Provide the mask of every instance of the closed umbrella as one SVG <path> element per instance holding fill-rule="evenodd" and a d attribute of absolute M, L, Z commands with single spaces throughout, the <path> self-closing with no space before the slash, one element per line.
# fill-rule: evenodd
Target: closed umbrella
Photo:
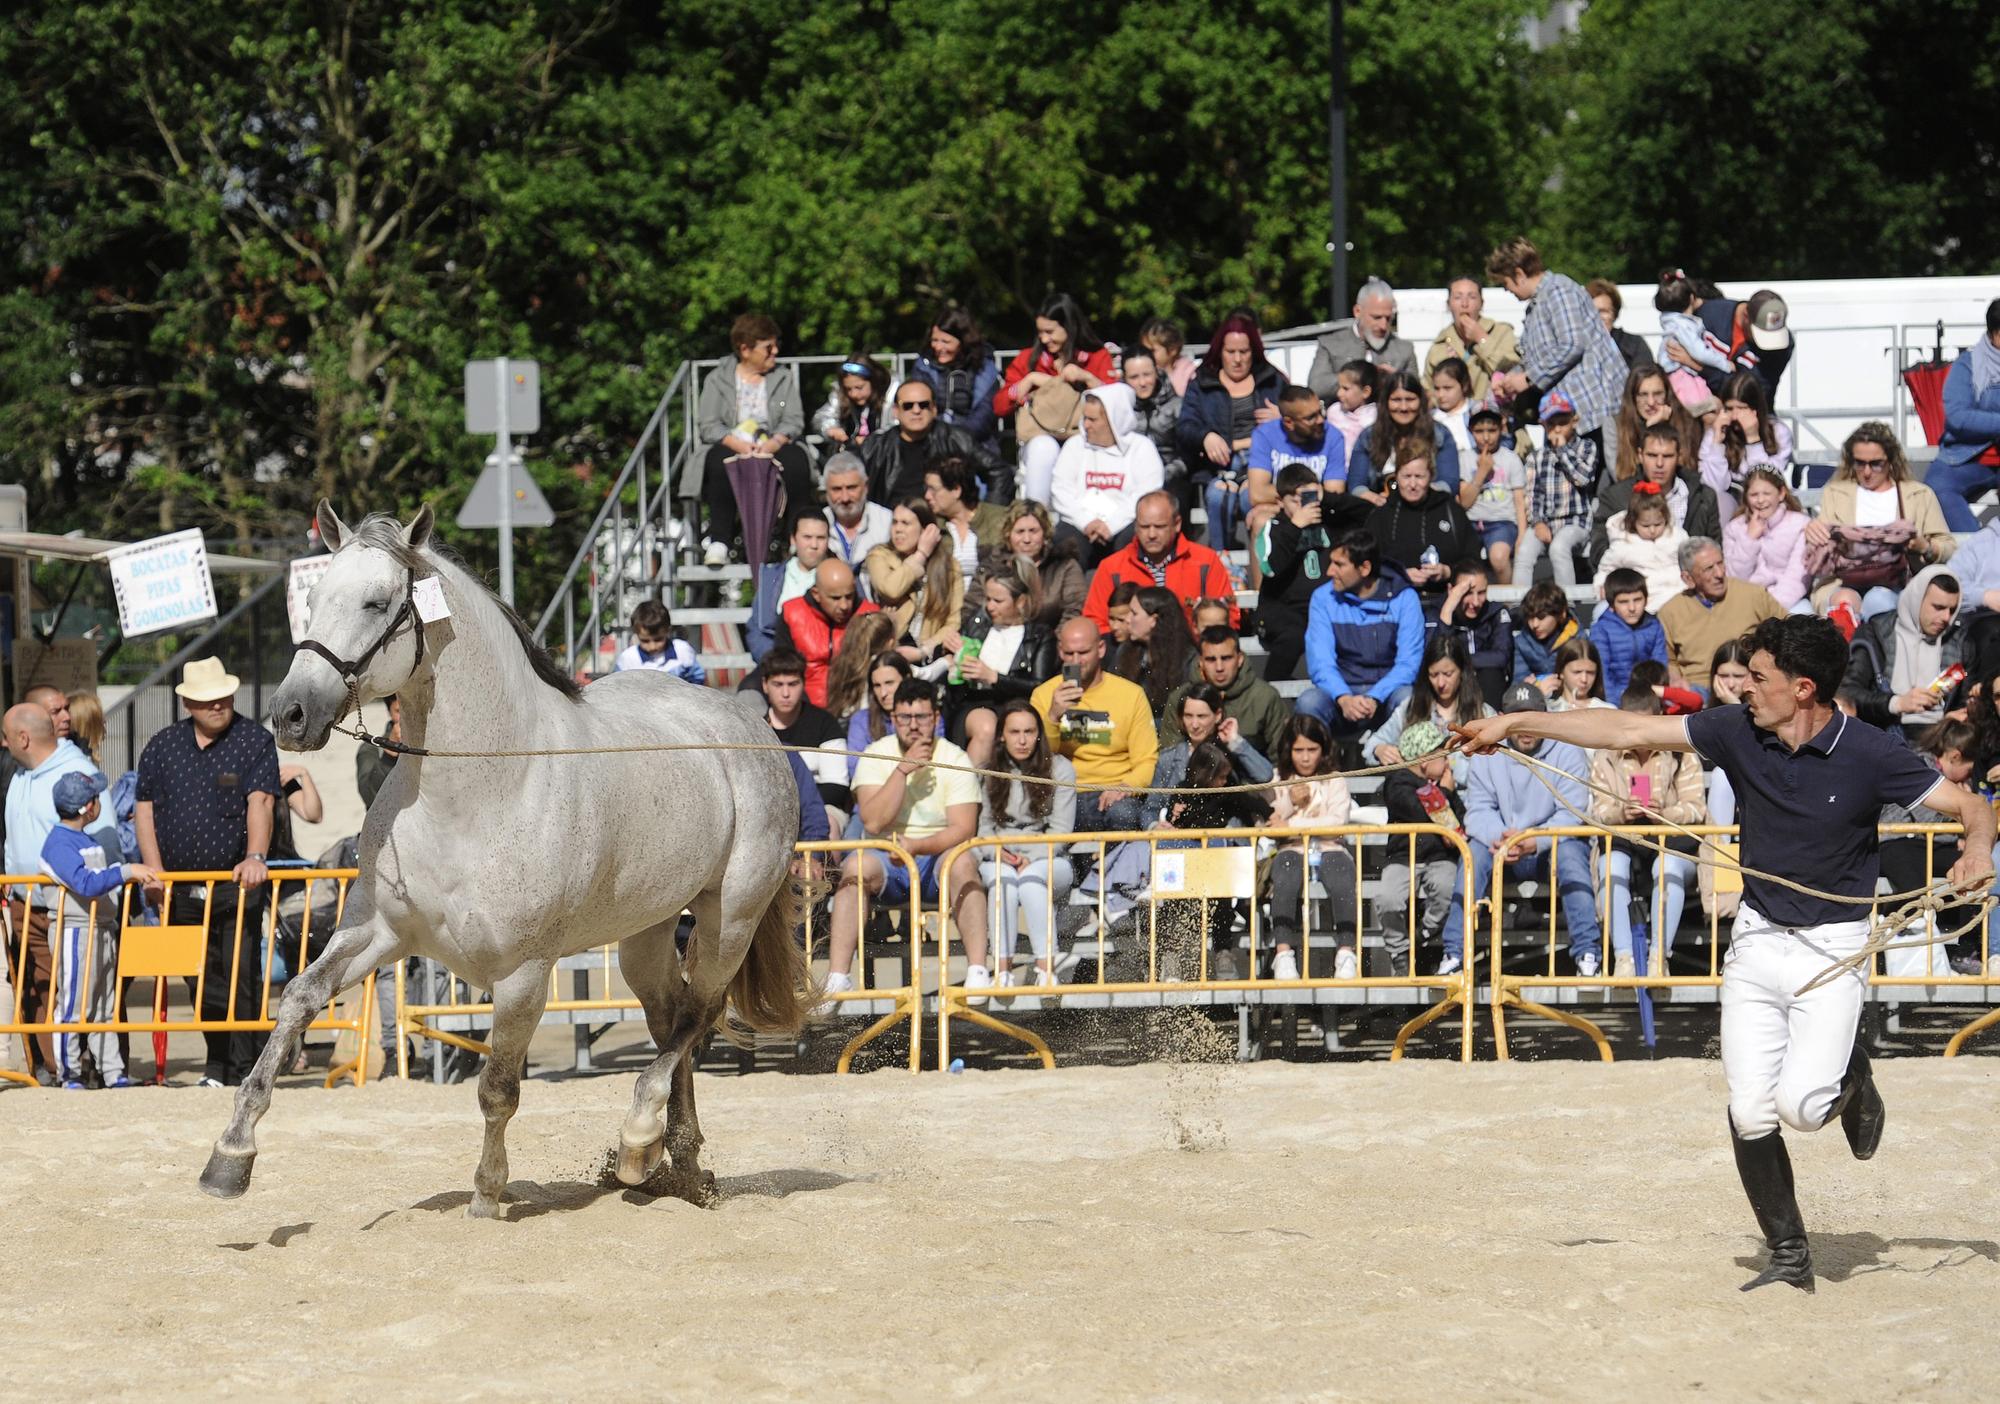
<path fill-rule="evenodd" d="M 753 572 L 767 562 L 781 494 L 781 477 L 775 460 L 769 456 L 744 455 L 728 458 L 725 467 L 738 507 L 748 559 Z"/>

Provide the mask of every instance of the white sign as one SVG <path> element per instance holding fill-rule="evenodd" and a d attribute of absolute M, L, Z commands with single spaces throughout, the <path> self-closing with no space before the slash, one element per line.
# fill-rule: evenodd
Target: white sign
<path fill-rule="evenodd" d="M 1153 889 L 1160 893 L 1180 893 L 1186 889 L 1186 858 L 1183 852 L 1168 850 L 1155 852 L 1153 879 Z"/>
<path fill-rule="evenodd" d="M 192 529 L 115 549 L 106 555 L 114 586 L 123 634 L 129 638 L 160 632 L 215 617 L 218 610 L 201 530 Z"/>
<path fill-rule="evenodd" d="M 290 563 L 287 585 L 287 606 L 292 642 L 296 645 L 304 640 L 310 628 L 310 596 L 313 588 L 334 559 L 330 553 L 296 559 Z"/>
<path fill-rule="evenodd" d="M 414 606 L 421 621 L 426 624 L 451 617 L 440 579 L 435 576 L 427 576 L 414 582 L 411 589 Z"/>
<path fill-rule="evenodd" d="M 533 434 L 539 430 L 539 367 L 537 361 L 508 359 L 504 363 L 490 359 L 465 363 L 464 376 L 467 433 L 490 434 L 501 432 L 503 396 L 507 431 L 512 434 Z"/>

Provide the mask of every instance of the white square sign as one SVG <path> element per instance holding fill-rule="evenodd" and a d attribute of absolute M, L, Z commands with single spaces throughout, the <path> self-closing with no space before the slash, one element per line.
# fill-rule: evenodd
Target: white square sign
<path fill-rule="evenodd" d="M 218 613 L 202 531 L 191 529 L 114 549 L 105 556 L 113 581 L 123 635 L 136 638 L 212 618 Z"/>
<path fill-rule="evenodd" d="M 310 628 L 310 597 L 312 589 L 330 565 L 333 557 L 330 553 L 296 559 L 290 563 L 287 585 L 287 606 L 291 637 L 294 644 L 302 642 Z"/>

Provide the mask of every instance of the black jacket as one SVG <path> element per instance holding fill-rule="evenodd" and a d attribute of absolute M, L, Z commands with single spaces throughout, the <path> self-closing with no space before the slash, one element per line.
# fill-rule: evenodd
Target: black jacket
<path fill-rule="evenodd" d="M 1311 596 L 1326 580 L 1327 553 L 1332 536 L 1366 523 L 1372 505 L 1350 494 L 1322 494 L 1322 520 L 1319 526 L 1300 529 L 1282 509 L 1271 521 L 1266 554 L 1266 570 L 1259 594 L 1258 625 L 1261 637 L 1304 636 Z"/>
<path fill-rule="evenodd" d="M 859 452 L 867 473 L 869 500 L 889 506 L 924 493 L 923 470 L 905 471 L 902 455 L 903 440 L 899 430 L 870 435 Z M 961 457 L 973 466 L 980 480 L 990 489 L 1000 469 L 996 459 L 959 426 L 935 423 L 922 442 L 924 465 L 949 457 Z"/>
<path fill-rule="evenodd" d="M 1898 611 L 1892 609 L 1862 622 L 1850 644 L 1849 663 L 1839 691 L 1852 697 L 1858 718 L 1885 730 L 1902 724 L 1902 717 L 1890 710 L 1893 670 L 1897 650 L 1896 627 Z M 1966 660 L 1966 629 L 1963 616 L 1954 618 L 1941 637 L 1941 669 Z M 1949 694 L 1939 705 L 1950 705 Z"/>
<path fill-rule="evenodd" d="M 1207 457 L 1203 447 L 1207 433 L 1217 433 L 1227 442 L 1232 442 L 1231 401 L 1216 372 L 1203 372 L 1190 382 L 1183 398 L 1177 434 L 1182 459 L 1192 471 L 1213 470 L 1217 467 Z M 1288 383 L 1281 371 L 1267 361 L 1253 376 L 1252 402 L 1255 407 L 1274 406 Z"/>
<path fill-rule="evenodd" d="M 1028 698 L 1040 683 L 1056 675 L 1060 667 L 1054 630 L 1038 619 L 1027 623 L 1013 662 L 989 687 L 966 682 L 948 687 L 948 700 L 955 716 L 980 705 L 997 708 L 1013 698 Z"/>
<path fill-rule="evenodd" d="M 1435 548 L 1439 562 L 1449 565 L 1480 554 L 1483 539 L 1453 495 L 1434 486 L 1420 504 L 1410 504 L 1392 490 L 1387 503 L 1372 510 L 1367 519 L 1368 530 L 1376 537 L 1381 556 L 1408 570 L 1419 565 L 1425 548 Z M 1447 580 L 1420 589 L 1423 595 L 1440 597 L 1449 589 Z"/>
<path fill-rule="evenodd" d="M 1676 475 L 1688 488 L 1688 503 L 1683 527 L 1689 537 L 1704 537 L 1721 545 L 1722 525 L 1716 495 L 1701 479 L 1698 469 L 1682 466 Z M 1627 510 L 1638 478 L 1636 472 L 1632 478 L 1600 483 L 1592 524 L 1588 554 L 1593 570 L 1609 548 L 1608 523 L 1612 516 Z"/>
<path fill-rule="evenodd" d="M 1399 769 L 1384 776 L 1382 791 L 1388 822 L 1392 824 L 1431 824 L 1435 823 L 1419 797 L 1419 790 L 1424 783 L 1413 769 Z M 1460 850 L 1443 836 L 1443 829 L 1441 825 L 1438 836 L 1420 835 L 1414 841 L 1414 858 L 1419 863 L 1460 858 Z M 1452 811 L 1463 829 L 1465 803 L 1457 788 L 1444 791 Z M 1403 839 L 1393 839 L 1391 851 L 1392 861 L 1404 861 Z"/>

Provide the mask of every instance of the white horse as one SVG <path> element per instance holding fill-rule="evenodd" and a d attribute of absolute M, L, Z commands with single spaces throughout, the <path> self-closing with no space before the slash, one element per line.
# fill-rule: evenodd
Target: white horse
<path fill-rule="evenodd" d="M 720 750 L 731 743 L 776 743 L 763 718 L 728 695 L 649 671 L 622 672 L 582 690 L 533 643 L 519 619 L 466 571 L 430 544 L 433 516 L 426 505 L 408 526 L 374 515 L 350 532 L 322 502 L 318 529 L 334 558 L 312 593 L 312 625 L 272 703 L 277 743 L 290 750 L 317 750 L 354 702 L 400 696 L 404 743 L 420 750 L 485 752 L 706 743 L 716 750 L 484 759 L 405 754 L 382 787 L 360 833 L 358 878 L 325 953 L 286 988 L 270 1042 L 238 1093 L 233 1114 L 200 1179 L 204 1191 L 225 1198 L 245 1192 L 255 1159 L 254 1129 L 268 1107 L 276 1069 L 289 1065 L 306 1025 L 334 994 L 411 953 L 431 957 L 494 997 L 492 1048 L 478 1087 L 486 1128 L 469 1214 L 495 1218 L 507 1179 L 505 1131 L 558 958 L 619 941 L 622 974 L 643 1007 L 659 1056 L 640 1076 L 619 1139 L 616 1176 L 630 1186 L 646 1181 L 669 1153 L 675 1192 L 703 1194 L 690 1052 L 730 1006 L 751 1030 L 796 1032 L 814 1001 L 806 965 L 793 936 L 798 908 L 789 862 L 800 815 L 796 784 L 782 752 Z M 416 606 L 438 584 L 450 615 L 425 623 Z M 684 908 L 696 918 L 685 958 L 677 953 L 674 930 Z"/>

